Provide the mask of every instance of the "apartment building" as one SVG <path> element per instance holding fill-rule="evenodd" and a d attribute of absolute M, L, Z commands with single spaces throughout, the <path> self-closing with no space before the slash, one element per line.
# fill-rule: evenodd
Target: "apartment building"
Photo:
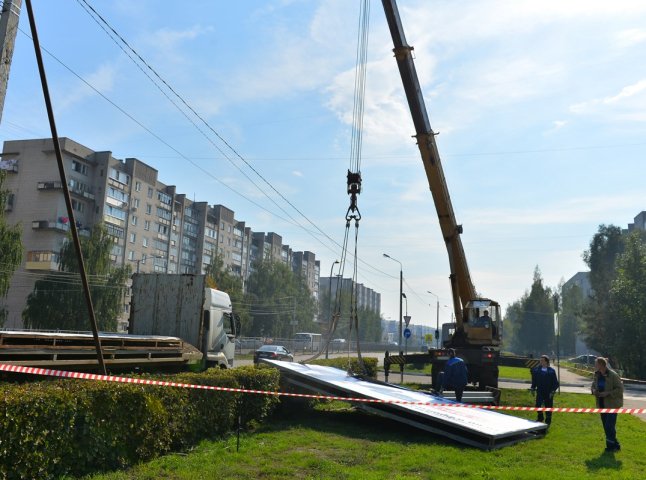
<path fill-rule="evenodd" d="M 294 272 L 302 277 L 306 282 L 309 289 L 314 297 L 318 300 L 319 292 L 320 262 L 316 260 L 314 253 L 307 251 L 302 252 L 295 252 L 293 253 L 291 265 Z"/>
<path fill-rule="evenodd" d="M 332 295 L 336 294 L 339 282 L 341 291 L 350 292 L 354 286 L 355 289 L 358 308 L 364 308 L 381 315 L 381 294 L 359 283 L 355 284 L 353 280 L 349 278 L 340 278 L 337 276 L 333 277 L 319 277 L 319 298 L 327 297 L 331 287 Z"/>
<path fill-rule="evenodd" d="M 60 142 L 71 196 L 74 216 L 80 235 L 87 235 L 95 223 L 103 221 L 114 242 L 110 258 L 115 265 L 131 265 L 133 272 L 203 273 L 216 254 L 220 254 L 229 270 L 245 282 L 251 272 L 253 261 L 260 259 L 281 261 L 293 268 L 293 252 L 277 233 L 254 232 L 246 223 L 235 219 L 234 211 L 222 205 L 192 200 L 177 192 L 175 186 L 160 183 L 158 170 L 135 158 L 115 159 L 109 151 L 97 152 L 68 138 L 61 138 Z M 7 327 L 21 327 L 21 314 L 27 297 L 33 290 L 35 281 L 50 272 L 58 270 L 59 251 L 69 232 L 69 222 L 52 139 L 6 141 L 3 146 L 3 162 L 11 167 L 4 186 L 10 193 L 6 214 L 9 224 L 21 223 L 25 257 L 22 265 L 12 280 L 6 303 L 9 313 Z M 308 281 L 313 292 L 317 292 L 318 272 L 315 261 L 313 274 L 308 269 Z M 125 300 L 121 325 L 125 327 L 129 306 L 129 298 Z"/>

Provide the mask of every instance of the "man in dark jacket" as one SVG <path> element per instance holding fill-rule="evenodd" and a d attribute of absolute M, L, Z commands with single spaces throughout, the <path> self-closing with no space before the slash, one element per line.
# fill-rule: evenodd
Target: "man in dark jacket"
<path fill-rule="evenodd" d="M 559 382 L 557 378 L 555 370 L 549 366 L 550 362 L 548 355 L 542 355 L 540 358 L 540 364 L 531 371 L 532 380 L 531 389 L 532 394 L 536 395 L 535 407 L 543 407 L 552 408 L 554 395 L 559 386 Z M 553 413 L 549 411 L 545 413 L 545 423 L 550 426 Z M 537 421 L 542 422 L 544 417 L 543 412 L 539 411 L 537 417 Z"/>
<path fill-rule="evenodd" d="M 446 364 L 444 369 L 442 385 L 442 390 L 447 389 L 454 389 L 456 400 L 461 403 L 463 393 L 468 381 L 468 376 L 466 364 L 461 358 L 457 357 L 454 349 L 449 349 L 449 359 Z"/>
<path fill-rule="evenodd" d="M 595 372 L 592 385 L 592 392 L 596 399 L 597 408 L 608 408 L 613 409 L 623 407 L 623 384 L 618 374 L 613 370 L 609 368 L 607 360 L 602 357 L 598 357 L 595 362 Z M 615 452 L 621 449 L 619 442 L 616 435 L 616 427 L 617 413 L 600 413 L 606 439 L 606 452 Z"/>

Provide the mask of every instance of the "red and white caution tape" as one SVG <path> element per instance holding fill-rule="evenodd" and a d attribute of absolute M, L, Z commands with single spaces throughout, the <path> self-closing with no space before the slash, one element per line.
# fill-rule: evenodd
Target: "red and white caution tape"
<path fill-rule="evenodd" d="M 368 403 L 376 403 L 441 407 L 477 408 L 481 409 L 515 411 L 537 411 L 571 413 L 609 413 L 632 414 L 646 414 L 646 408 L 621 408 L 615 409 L 603 408 L 588 408 L 540 407 L 479 405 L 456 403 L 418 402 L 399 400 L 388 400 L 308 394 L 259 390 L 192 384 L 137 378 L 115 376 L 76 372 L 4 364 L 0 363 L 0 371 L 46 376 L 134 384 L 218 391 L 240 393 L 279 396 L 326 400 L 335 400 Z"/>

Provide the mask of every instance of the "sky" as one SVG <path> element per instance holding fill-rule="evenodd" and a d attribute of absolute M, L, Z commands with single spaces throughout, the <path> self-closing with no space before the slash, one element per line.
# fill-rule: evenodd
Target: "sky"
<path fill-rule="evenodd" d="M 359 0 L 269 0 L 172 2 L 168 0 L 32 0 L 59 134 L 97 151 L 110 150 L 115 158 L 135 157 L 159 170 L 160 181 L 199 201 L 226 205 L 254 231 L 277 232 L 294 251 L 314 251 L 326 278 L 341 253 L 347 208 L 346 175 L 350 161 Z M 476 291 L 506 306 L 520 299 L 530 287 L 537 266 L 547 286 L 555 287 L 586 267 L 581 257 L 601 223 L 626 227 L 646 205 L 645 173 L 646 147 L 646 1 L 546 0 L 400 0 L 399 8 L 408 43 L 414 47 L 416 66 L 440 155 Z M 419 154 L 381 3 L 371 0 L 361 163 L 363 186 L 357 203 L 362 216 L 358 236 L 358 281 L 382 294 L 382 317 L 398 319 L 400 264 L 382 256 L 384 252 L 401 262 L 408 312 L 414 324 L 436 325 L 436 301 L 440 304 L 439 324 L 450 321 L 452 308 L 447 254 Z M 0 129 L 0 141 L 51 137 L 24 2 Z M 183 100 L 163 92 L 145 75 L 87 12 L 91 5 Z M 354 240 L 343 275 L 352 276 Z M 208 127 L 185 109 L 184 101 L 208 123 Z"/>

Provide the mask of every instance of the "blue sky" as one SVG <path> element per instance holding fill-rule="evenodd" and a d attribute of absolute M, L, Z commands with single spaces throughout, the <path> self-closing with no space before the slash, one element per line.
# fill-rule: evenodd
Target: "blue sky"
<path fill-rule="evenodd" d="M 401 0 L 399 6 L 408 42 L 415 47 L 415 61 L 438 145 L 458 222 L 464 226 L 463 241 L 476 290 L 506 306 L 528 290 L 537 264 L 550 287 L 586 268 L 580 257 L 600 224 L 627 225 L 646 205 L 644 182 L 646 143 L 646 1 Z M 345 181 L 349 159 L 359 1 L 344 0 L 195 1 L 183 4 L 169 1 L 92 1 L 92 5 L 229 144 L 312 222 L 341 244 L 349 202 Z M 211 133 L 208 140 L 172 105 L 75 1 L 33 0 L 41 44 L 64 65 L 44 54 L 59 133 L 95 150 L 111 150 L 116 158 L 136 157 L 160 170 L 160 180 L 197 199 L 226 205 L 256 231 L 277 231 L 294 250 L 311 250 L 321 261 L 321 273 L 326 276 L 341 250 L 275 194 Z M 363 143 L 359 281 L 381 293 L 383 316 L 395 319 L 398 315 L 399 265 L 381 256 L 385 252 L 402 262 L 409 310 L 414 322 L 435 325 L 435 299 L 427 290 L 438 293 L 441 305 L 451 305 L 447 257 L 421 161 L 411 136 L 414 132 L 380 1 L 372 0 Z M 0 131 L 0 140 L 50 137 L 24 5 Z M 160 141 L 80 81 L 69 68 L 156 135 Z M 440 322 L 449 321 L 451 308 L 441 307 Z M 240 168 L 262 186 L 263 193 L 239 172 Z"/>

